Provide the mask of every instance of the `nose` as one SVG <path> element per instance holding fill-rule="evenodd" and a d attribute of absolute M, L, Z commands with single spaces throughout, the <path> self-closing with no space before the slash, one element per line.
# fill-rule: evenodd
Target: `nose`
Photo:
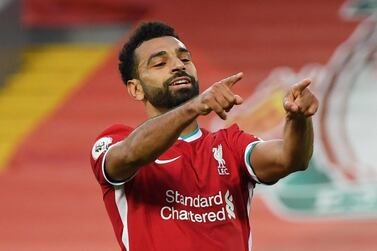
<path fill-rule="evenodd" d="M 179 71 L 184 71 L 185 69 L 185 65 L 179 58 L 175 58 L 172 65 L 172 70 L 171 70 L 173 73 Z"/>

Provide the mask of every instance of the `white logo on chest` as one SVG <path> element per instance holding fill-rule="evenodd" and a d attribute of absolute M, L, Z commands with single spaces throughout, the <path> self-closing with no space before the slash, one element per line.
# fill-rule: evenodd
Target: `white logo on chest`
<path fill-rule="evenodd" d="M 180 154 L 179 156 L 172 159 L 163 160 L 157 159 L 156 158 L 155 163 L 160 164 L 166 164 L 174 161 L 180 158 L 181 156 Z"/>
<path fill-rule="evenodd" d="M 225 159 L 224 161 L 223 156 L 222 145 L 220 144 L 216 147 L 218 148 L 212 148 L 213 156 L 218 163 L 218 174 L 221 175 L 229 175 L 228 168 L 227 170 Z"/>

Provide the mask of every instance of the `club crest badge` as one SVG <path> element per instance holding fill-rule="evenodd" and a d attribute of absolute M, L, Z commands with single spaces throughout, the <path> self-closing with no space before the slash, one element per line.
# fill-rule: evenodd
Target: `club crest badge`
<path fill-rule="evenodd" d="M 225 160 L 223 159 L 223 155 L 222 146 L 220 143 L 217 147 L 212 149 L 213 155 L 213 156 L 218 163 L 218 174 L 221 175 L 229 175 L 228 169 L 227 169 Z"/>

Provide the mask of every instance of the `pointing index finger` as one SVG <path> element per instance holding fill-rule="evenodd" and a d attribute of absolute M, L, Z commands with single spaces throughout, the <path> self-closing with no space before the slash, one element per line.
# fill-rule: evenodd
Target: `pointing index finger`
<path fill-rule="evenodd" d="M 293 86 L 293 90 L 295 91 L 299 91 L 297 92 L 302 93 L 305 89 L 306 88 L 311 84 L 311 80 L 309 79 L 305 79 L 297 83 Z"/>
<path fill-rule="evenodd" d="M 224 79 L 219 82 L 221 82 L 226 85 L 226 86 L 230 88 L 231 87 L 237 82 L 242 79 L 243 75 L 243 74 L 244 73 L 240 72 L 236 74 Z"/>

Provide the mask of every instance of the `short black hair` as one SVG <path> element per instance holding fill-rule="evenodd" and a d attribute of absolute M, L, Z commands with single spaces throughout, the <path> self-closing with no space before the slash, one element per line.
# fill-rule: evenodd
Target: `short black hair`
<path fill-rule="evenodd" d="M 180 39 L 173 28 L 164 23 L 160 22 L 148 22 L 146 23 L 142 23 L 134 32 L 129 39 L 124 45 L 122 49 L 119 54 L 119 69 L 123 81 L 127 86 L 127 81 L 138 77 L 138 75 L 135 58 L 135 50 L 144 42 L 156 38 L 166 36 L 171 36 Z"/>

